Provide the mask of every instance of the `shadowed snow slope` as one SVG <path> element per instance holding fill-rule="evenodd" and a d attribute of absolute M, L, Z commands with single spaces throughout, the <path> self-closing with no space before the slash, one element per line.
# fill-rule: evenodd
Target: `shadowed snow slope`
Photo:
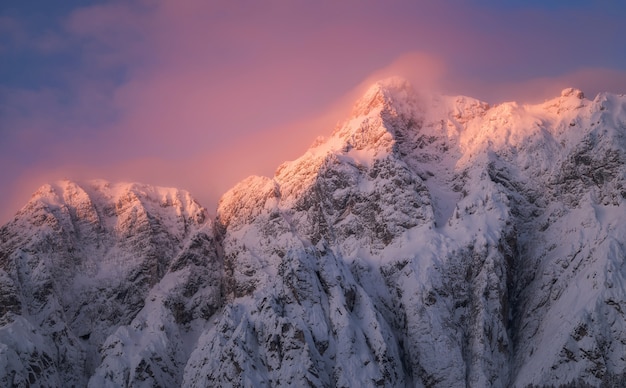
<path fill-rule="evenodd" d="M 3 385 L 82 386 L 320 386 L 511 387 L 572 385 L 621 386 L 626 375 L 626 250 L 626 97 L 603 93 L 588 101 L 579 90 L 565 89 L 559 97 L 538 105 L 501 104 L 493 107 L 469 97 L 430 96 L 418 93 L 403 79 L 393 78 L 374 84 L 355 105 L 352 116 L 326 140 L 320 140 L 298 159 L 279 166 L 274 177 L 248 177 L 221 198 L 214 221 L 185 191 L 134 184 L 60 182 L 42 187 L 12 221 L 0 229 L 0 380 Z"/>

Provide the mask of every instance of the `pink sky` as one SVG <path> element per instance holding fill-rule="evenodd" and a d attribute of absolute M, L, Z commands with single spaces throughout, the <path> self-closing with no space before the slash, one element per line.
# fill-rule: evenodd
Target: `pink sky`
<path fill-rule="evenodd" d="M 0 210 L 0 224 L 9 219 L 39 185 L 58 178 L 128 180 L 186 188 L 212 211 L 220 195 L 238 181 L 251 174 L 271 175 L 280 162 L 298 157 L 318 135 L 327 135 L 338 121 L 344 119 L 365 84 L 396 72 L 411 79 L 420 88 L 436 88 L 448 94 L 466 94 L 495 103 L 507 100 L 538 101 L 557 95 L 564 86 L 577 86 L 591 96 L 600 91 L 626 92 L 626 50 L 620 34 L 624 11 L 577 2 L 567 5 L 506 7 L 490 1 L 392 2 L 354 0 L 309 2 L 303 0 L 258 2 L 156 1 L 139 0 L 131 2 L 116 1 L 69 9 L 45 25 L 33 26 L 26 11 L 18 9 L 0 13 L 0 31 L 7 38 L 0 42 L 0 54 L 10 59 L 0 74 L 0 182 L 0 194 L 5 200 Z"/>

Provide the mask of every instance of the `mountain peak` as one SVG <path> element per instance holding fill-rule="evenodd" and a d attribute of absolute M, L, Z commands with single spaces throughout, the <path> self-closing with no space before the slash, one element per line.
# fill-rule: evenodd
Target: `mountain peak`
<path fill-rule="evenodd" d="M 81 182 L 64 179 L 44 184 L 35 191 L 30 200 L 17 214 L 25 214 L 33 213 L 39 209 L 59 209 L 72 208 L 90 210 L 89 218 L 95 221 L 98 217 L 95 208 L 102 205 L 106 208 L 105 213 L 113 214 L 123 208 L 130 207 L 144 208 L 151 211 L 161 208 L 172 208 L 175 214 L 190 218 L 201 224 L 207 219 L 207 211 L 187 191 L 174 188 L 161 187 L 138 183 L 131 183 L 125 182 L 113 183 L 100 179 Z"/>
<path fill-rule="evenodd" d="M 561 93 L 561 97 L 570 97 L 572 96 L 582 100 L 584 97 L 584 93 L 579 89 L 571 87 L 570 87 L 563 89 Z"/>
<path fill-rule="evenodd" d="M 401 77 L 395 76 L 375 82 L 357 102 L 354 106 L 352 113 L 352 117 L 366 116 L 375 111 L 406 106 L 410 103 L 416 101 L 416 93 L 413 87 L 409 81 Z"/>

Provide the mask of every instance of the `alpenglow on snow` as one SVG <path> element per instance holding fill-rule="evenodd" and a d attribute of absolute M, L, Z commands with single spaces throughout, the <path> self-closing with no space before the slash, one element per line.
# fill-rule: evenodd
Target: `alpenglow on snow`
<path fill-rule="evenodd" d="M 254 176 L 246 179 L 224 194 L 213 217 L 187 191 L 132 183 L 58 181 L 42 186 L 8 224 L 0 228 L 0 386 L 183 387 L 243 386 L 388 387 L 480 387 L 623 386 L 626 380 L 626 96 L 602 93 L 590 101 L 578 89 L 565 89 L 559 97 L 536 105 L 509 103 L 492 106 L 473 98 L 425 95 L 398 77 L 375 83 L 355 105 L 351 118 L 297 159 L 279 166 L 273 178 Z"/>

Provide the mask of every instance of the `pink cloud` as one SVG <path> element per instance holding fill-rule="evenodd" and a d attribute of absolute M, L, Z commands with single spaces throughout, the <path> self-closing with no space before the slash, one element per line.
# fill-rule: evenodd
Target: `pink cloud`
<path fill-rule="evenodd" d="M 594 98 L 599 92 L 609 92 L 618 94 L 626 92 L 626 71 L 602 68 L 585 68 L 550 77 L 539 77 L 515 81 L 496 83 L 487 83 L 483 81 L 453 77 L 446 82 L 444 91 L 465 94 L 493 103 L 498 103 L 506 101 L 514 101 L 530 103 L 537 103 L 558 96 L 561 90 L 568 87 L 575 87 L 583 91 L 587 98 Z"/>
<path fill-rule="evenodd" d="M 414 53 L 405 56 L 374 72 L 361 83 L 311 116 L 252 133 L 224 139 L 219 146 L 209 150 L 176 157 L 143 156 L 120 161 L 110 160 L 105 163 L 79 165 L 73 162 L 74 155 L 70 155 L 52 168 L 34 168 L 27 172 L 18 182 L 13 198 L 12 212 L 24 203 L 24 199 L 42 183 L 51 180 L 66 177 L 84 180 L 98 177 L 112 180 L 141 181 L 159 185 L 187 188 L 206 206 L 212 211 L 220 196 L 241 179 L 253 174 L 270 176 L 283 161 L 294 159 L 301 155 L 317 136 L 329 134 L 337 123 L 346 119 L 354 102 L 371 82 L 390 75 L 399 74 L 412 79 L 413 83 L 421 86 L 436 87 L 445 77 L 445 66 L 436 58 L 424 54 Z M 587 69 L 553 78 L 543 78 L 493 87 L 468 84 L 460 86 L 472 88 L 480 94 L 495 96 L 503 94 L 513 98 L 500 99 L 495 102 L 511 99 L 534 102 L 557 96 L 560 90 L 567 86 L 575 86 L 585 90 L 596 88 L 626 90 L 626 72 L 601 69 Z M 69 142 L 64 149 L 80 149 L 80 145 Z M 114 137 L 106 145 L 119 141 L 123 141 L 123 137 Z M 189 132 L 181 131 L 180 136 L 189 136 Z"/>
<path fill-rule="evenodd" d="M 37 151 L 26 166 L 15 166 L 9 192 L 30 192 L 47 180 L 66 177 L 84 179 L 101 177 L 113 180 L 136 180 L 155 184 L 186 187 L 210 208 L 224 191 L 249 174 L 271 175 L 280 162 L 299 156 L 317 135 L 330 133 L 336 122 L 344 119 L 365 87 L 377 79 L 399 74 L 410 79 L 419 89 L 439 89 L 451 94 L 467 94 L 493 102 L 514 99 L 528 101 L 553 97 L 565 86 L 578 86 L 590 95 L 604 89 L 618 92 L 626 90 L 625 72 L 590 66 L 573 72 L 570 67 L 547 79 L 520 73 L 528 67 L 558 64 L 559 56 L 574 58 L 573 49 L 583 41 L 587 47 L 592 38 L 571 31 L 554 13 L 534 11 L 503 12 L 460 4 L 398 2 L 396 7 L 373 1 L 352 1 L 331 2 L 271 1 L 264 4 L 197 0 L 181 2 L 143 0 L 134 2 L 114 2 L 77 9 L 65 22 L 66 42 L 57 42 L 51 34 L 48 48 L 74 45 L 82 50 L 82 69 L 78 74 L 68 74 L 68 90 L 7 91 L 4 122 L 10 123 L 12 148 Z M 6 209 L 11 213 L 25 202 L 21 197 Z M 494 69 L 516 74 L 508 78 L 492 73 Z M 567 17 L 580 22 L 584 10 Z M 4 158 L 3 165 L 14 163 L 14 159 Z M 605 33 L 609 27 L 598 27 Z"/>

